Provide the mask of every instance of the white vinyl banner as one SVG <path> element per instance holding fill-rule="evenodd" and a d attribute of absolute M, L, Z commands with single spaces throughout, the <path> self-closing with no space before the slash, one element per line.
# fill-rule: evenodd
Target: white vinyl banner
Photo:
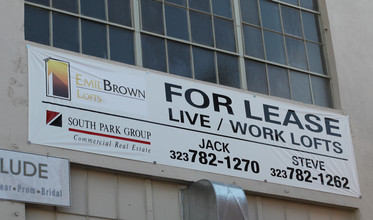
<path fill-rule="evenodd" d="M 69 161 L 66 159 L 57 158 L 31 154 L 5 150 L 0 150 L 0 199 L 13 200 L 25 202 L 44 204 L 58 206 L 70 206 L 70 176 Z"/>
<path fill-rule="evenodd" d="M 256 96 L 245 91 L 174 77 L 135 67 L 127 67 L 123 65 L 115 65 L 95 60 L 29 46 L 29 140 L 33 143 L 112 156 L 232 176 L 357 197 L 360 193 L 348 117 L 333 112 L 275 100 L 269 97 Z"/>

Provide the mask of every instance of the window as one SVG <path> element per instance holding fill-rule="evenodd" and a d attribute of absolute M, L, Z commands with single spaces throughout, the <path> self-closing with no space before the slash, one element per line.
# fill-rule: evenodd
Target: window
<path fill-rule="evenodd" d="M 132 23 L 131 4 L 130 0 L 28 0 L 25 6 L 25 36 L 26 40 L 34 41 L 39 43 L 77 52 L 130 64 L 135 64 L 134 31 Z"/>
<path fill-rule="evenodd" d="M 328 107 L 332 106 L 329 84 L 329 78 L 327 74 L 325 60 L 323 54 L 323 47 L 319 24 L 319 16 L 317 0 L 284 0 L 280 1 L 262 0 L 240 0 L 242 20 L 242 26 L 244 38 L 244 55 L 247 86 L 248 90 L 290 99 L 306 103 L 319 105 Z"/>
<path fill-rule="evenodd" d="M 317 0 L 140 0 L 136 1 L 128 0 L 25 0 L 25 39 L 31 41 L 77 52 L 170 73 L 182 76 L 289 99 L 305 103 L 328 107 L 332 107 L 329 79 L 324 56 L 324 47 L 319 23 L 320 15 Z"/>

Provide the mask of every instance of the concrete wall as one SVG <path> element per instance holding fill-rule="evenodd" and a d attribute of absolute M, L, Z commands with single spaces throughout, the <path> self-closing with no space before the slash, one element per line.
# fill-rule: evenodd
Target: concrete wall
<path fill-rule="evenodd" d="M 0 148 L 68 158 L 74 164 L 85 164 L 96 169 L 77 167 L 72 168 L 72 207 L 65 209 L 4 201 L 0 202 L 0 219 L 165 219 L 181 219 L 179 196 L 179 189 L 194 181 L 205 178 L 217 181 L 239 185 L 247 192 L 252 219 L 334 219 L 357 219 L 366 220 L 371 219 L 373 212 L 371 208 L 373 187 L 371 171 L 373 167 L 373 149 L 370 145 L 373 141 L 372 130 L 373 118 L 370 113 L 373 105 L 370 89 L 373 82 L 373 61 L 372 45 L 373 31 L 370 25 L 373 2 L 369 0 L 350 1 L 344 0 L 330 0 L 322 1 L 326 10 L 323 10 L 324 26 L 328 29 L 325 33 L 333 82 L 334 97 L 338 107 L 346 114 L 350 116 L 350 120 L 361 190 L 362 198 L 353 198 L 291 187 L 195 171 L 84 153 L 44 146 L 27 144 L 28 128 L 28 82 L 26 45 L 35 43 L 24 41 L 24 0 L 2 0 L 0 10 L 0 72 L 2 77 L 0 81 L 0 124 Z M 120 174 L 109 172 L 105 169 L 121 171 Z M 96 168 L 106 168 L 100 171 Z"/>
<path fill-rule="evenodd" d="M 58 208 L 56 209 L 32 205 L 26 205 L 26 220 L 82 220 L 87 219 L 91 220 L 118 219 L 141 220 L 182 220 L 182 212 L 180 204 L 180 190 L 187 186 L 167 181 L 152 180 L 145 178 L 130 177 L 124 175 L 84 168 L 74 167 L 72 170 L 72 208 Z M 352 210 L 343 210 L 334 208 L 282 200 L 259 196 L 247 195 L 249 207 L 249 220 L 353 220 L 354 216 Z"/>
<path fill-rule="evenodd" d="M 328 28 L 334 51 L 335 63 L 331 63 L 335 66 L 338 77 L 338 82 L 341 108 L 344 113 L 350 116 L 351 127 L 359 177 L 362 196 L 362 199 L 355 201 L 359 208 L 360 219 L 370 219 L 372 214 L 371 205 L 373 201 L 373 178 L 371 172 L 373 165 L 373 159 L 372 137 L 373 131 L 372 127 L 373 121 L 372 113 L 373 103 L 372 93 L 373 75 L 373 55 L 372 51 L 373 45 L 373 30 L 370 25 L 372 18 L 373 2 L 368 0 L 361 0 L 352 2 L 345 0 L 325 0 L 330 25 Z"/>

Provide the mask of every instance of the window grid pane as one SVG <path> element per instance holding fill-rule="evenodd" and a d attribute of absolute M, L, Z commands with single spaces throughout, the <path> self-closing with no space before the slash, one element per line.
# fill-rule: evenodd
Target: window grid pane
<path fill-rule="evenodd" d="M 26 5 L 25 8 L 25 39 L 28 40 L 43 44 L 49 45 L 50 43 L 49 17 L 50 12 L 46 10 Z"/>
<path fill-rule="evenodd" d="M 132 26 L 132 22 L 130 4 L 130 0 L 108 0 L 107 3 L 108 3 L 107 8 L 108 6 L 108 20 L 111 22 L 120 24 L 128 26 Z"/>
<path fill-rule="evenodd" d="M 242 85 L 248 90 L 328 107 L 332 106 L 328 74 L 324 56 L 324 47 L 321 35 L 317 0 L 239 0 L 239 12 L 234 12 L 232 0 L 139 0 L 139 18 L 133 18 L 134 4 L 131 0 L 25 0 L 25 39 L 73 51 L 130 64 L 141 63 L 145 67 L 188 77 L 238 88 Z M 135 43 L 135 30 L 140 32 L 141 52 Z M 242 21 L 238 30 L 235 14 L 240 14 Z M 242 43 L 237 43 L 237 34 L 243 34 Z M 136 56 L 141 62 L 134 62 L 136 52 L 141 56 Z M 244 62 L 244 66 L 238 66 L 239 60 Z M 135 24 L 136 19 L 140 21 L 140 26 Z M 246 79 L 244 83 L 239 80 Z"/>
<path fill-rule="evenodd" d="M 63 15 L 59 13 L 54 12 L 53 15 L 53 46 L 60 48 L 69 50 L 77 52 L 79 52 L 79 35 L 78 20 L 76 17 Z"/>
<path fill-rule="evenodd" d="M 110 44 L 110 58 L 113 60 L 134 65 L 135 64 L 134 51 L 134 45 L 133 32 L 131 31 L 115 27 L 111 27 L 109 28 Z"/>
<path fill-rule="evenodd" d="M 44 4 L 44 1 L 38 1 L 25 1 L 25 39 L 60 48 L 108 59 L 110 50 L 110 59 L 120 62 L 131 64 L 135 64 L 134 58 L 135 52 L 133 37 L 133 32 L 130 27 L 132 26 L 132 17 L 131 0 L 119 0 L 95 1 L 90 4 L 90 1 L 84 0 L 51 0 L 50 10 L 42 9 L 35 6 L 29 6 L 26 2 L 36 3 L 49 6 L 49 4 Z M 106 22 L 118 23 L 117 27 L 112 26 Z M 117 10 L 121 11 L 119 14 L 112 10 L 115 5 Z M 92 17 L 95 21 L 90 20 L 87 14 L 92 13 Z M 92 9 L 93 4 L 100 7 Z M 103 23 L 96 21 L 100 17 Z M 80 13 L 87 19 L 81 18 Z M 109 15 L 106 15 L 106 8 Z M 76 17 L 70 14 L 75 13 Z M 113 30 L 117 28 L 119 32 Z M 125 15 L 121 12 L 126 11 Z M 58 12 L 54 12 L 55 8 Z M 101 13 L 100 16 L 95 15 Z M 37 27 L 32 25 L 37 24 Z M 126 25 L 128 28 L 124 29 Z"/>
<path fill-rule="evenodd" d="M 63 10 L 75 13 L 78 13 L 78 0 L 52 0 L 52 7 Z"/>
<path fill-rule="evenodd" d="M 90 21 L 86 20 L 82 20 L 81 24 L 82 28 L 82 52 L 85 54 L 99 57 L 103 58 L 107 58 L 108 57 L 107 52 L 106 26 L 100 23 Z"/>
<path fill-rule="evenodd" d="M 105 20 L 106 16 L 105 9 L 105 1 L 103 0 L 80 0 L 81 13 L 86 16 L 93 17 L 99 19 Z"/>
<path fill-rule="evenodd" d="M 143 63 L 144 67 L 161 71 L 166 72 L 167 70 L 166 60 L 165 41 L 164 39 L 148 35 L 143 34 L 141 35 L 142 41 L 142 51 Z"/>
<path fill-rule="evenodd" d="M 323 87 L 328 86 L 329 90 L 329 79 L 325 62 L 322 39 L 321 35 L 317 0 L 281 0 L 277 1 L 263 0 L 240 0 L 242 23 L 242 29 L 244 38 L 245 66 L 247 86 L 247 90 L 265 93 L 265 91 L 260 91 L 253 85 L 253 81 L 263 84 L 264 78 L 258 79 L 258 76 L 252 73 L 253 69 L 258 65 L 253 62 L 248 62 L 248 59 L 261 60 L 262 64 L 267 66 L 266 70 L 268 78 L 269 94 L 282 97 L 287 97 L 297 101 L 330 107 L 332 103 L 330 96 L 330 92 L 324 88 L 322 92 L 318 91 L 317 94 L 310 88 L 311 83 L 307 84 L 305 76 L 310 79 L 321 74 L 325 76 L 321 78 L 323 83 Z M 297 96 L 301 93 L 297 92 L 298 84 L 307 85 L 302 98 Z M 251 12 L 257 3 L 258 4 L 259 12 L 258 16 Z M 288 72 L 288 81 L 279 75 L 285 76 L 283 69 Z M 260 50 L 263 41 L 264 55 L 261 57 Z M 324 99 L 318 98 L 309 98 L 320 96 L 320 93 L 325 95 Z M 259 22 L 254 21 L 259 16 Z M 276 70 L 275 65 L 280 69 Z M 301 77 L 296 72 L 302 74 Z M 282 84 L 281 88 L 277 85 Z M 279 74 L 273 74 L 277 71 Z M 289 89 L 290 93 L 286 92 Z"/>

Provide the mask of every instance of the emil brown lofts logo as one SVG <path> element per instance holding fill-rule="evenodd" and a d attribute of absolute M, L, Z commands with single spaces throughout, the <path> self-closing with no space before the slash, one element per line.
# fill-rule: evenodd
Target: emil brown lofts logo
<path fill-rule="evenodd" d="M 69 62 L 62 61 L 51 58 L 49 58 L 45 60 L 46 73 L 46 84 L 47 82 L 46 91 L 47 96 L 52 97 L 58 98 L 66 100 L 71 100 L 70 93 L 70 87 L 71 83 L 70 80 L 70 66 Z"/>

